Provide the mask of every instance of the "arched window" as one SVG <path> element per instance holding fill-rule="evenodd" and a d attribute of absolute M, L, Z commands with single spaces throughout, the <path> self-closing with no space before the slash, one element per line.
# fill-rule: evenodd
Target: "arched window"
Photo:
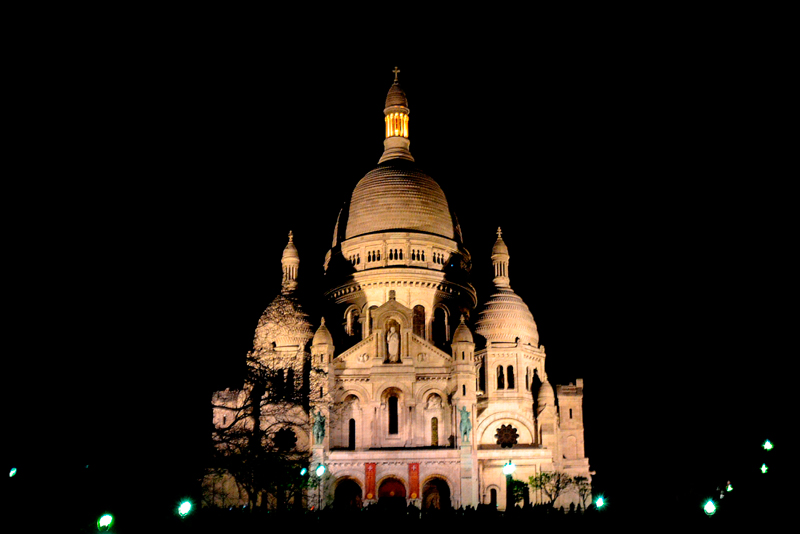
<path fill-rule="evenodd" d="M 498 503 L 498 498 L 497 489 L 493 488 L 490 491 L 490 500 L 489 504 L 496 507 Z"/>
<path fill-rule="evenodd" d="M 504 371 L 502 366 L 498 366 L 497 369 L 497 389 L 500 390 L 505 389 L 505 386 Z"/>
<path fill-rule="evenodd" d="M 514 370 L 513 366 L 508 366 L 507 373 L 507 377 L 508 389 L 515 389 L 515 383 Z"/>
<path fill-rule="evenodd" d="M 433 329 L 432 335 L 434 344 L 436 344 L 440 346 L 445 344 L 448 340 L 447 327 L 447 313 L 443 308 L 438 307 L 434 310 L 432 330 Z"/>
<path fill-rule="evenodd" d="M 420 337 L 425 338 L 425 308 L 421 305 L 416 305 L 413 309 L 413 333 Z"/>
<path fill-rule="evenodd" d="M 398 420 L 398 397 L 392 396 L 388 398 L 388 414 L 389 418 L 388 433 L 391 434 L 398 434 L 399 429 Z"/>
<path fill-rule="evenodd" d="M 374 318 L 375 310 L 377 310 L 377 306 L 373 306 L 368 309 L 369 316 L 369 332 L 370 336 L 373 333 L 374 329 Z"/>
<path fill-rule="evenodd" d="M 434 417 L 431 420 L 431 446 L 438 446 L 438 418 Z"/>
<path fill-rule="evenodd" d="M 356 446 L 356 423 L 355 419 L 350 419 L 348 425 L 348 449 L 354 450 Z"/>
<path fill-rule="evenodd" d="M 346 331 L 349 336 L 354 336 L 357 338 L 361 337 L 361 333 L 360 314 L 357 308 L 355 307 L 347 311 L 346 322 Z"/>

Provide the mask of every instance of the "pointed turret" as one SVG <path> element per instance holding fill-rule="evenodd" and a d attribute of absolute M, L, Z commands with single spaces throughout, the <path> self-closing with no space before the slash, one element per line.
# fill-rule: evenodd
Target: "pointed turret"
<path fill-rule="evenodd" d="M 284 293 L 293 291 L 296 287 L 300 261 L 297 249 L 293 242 L 293 233 L 290 231 L 288 235 L 288 243 L 284 249 L 281 261 L 283 273 L 282 290 Z"/>

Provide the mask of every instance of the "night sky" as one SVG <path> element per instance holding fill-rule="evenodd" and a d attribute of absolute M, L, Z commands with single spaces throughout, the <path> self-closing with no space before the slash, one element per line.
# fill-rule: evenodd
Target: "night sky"
<path fill-rule="evenodd" d="M 375 166 L 383 150 L 383 104 L 397 65 L 409 101 L 411 152 L 419 166 L 441 185 L 461 225 L 481 303 L 491 291 L 491 249 L 499 225 L 510 251 L 511 286 L 530 306 L 547 352 L 547 370 L 553 384 L 585 379 L 586 451 L 600 488 L 635 492 L 642 487 L 629 481 L 653 476 L 669 486 L 673 473 L 692 474 L 701 485 L 741 468 L 741 457 L 784 419 L 796 287 L 794 200 L 790 196 L 788 81 L 779 54 L 782 35 L 736 36 L 696 30 L 654 38 L 647 32 L 523 38 L 438 47 L 419 53 L 374 47 L 371 54 L 331 47 L 311 55 L 271 36 L 256 46 L 245 37 L 207 44 L 115 42 L 108 47 L 78 37 L 70 47 L 29 50 L 36 60 L 15 63 L 18 112 L 5 197 L 7 285 L 6 335 L 14 341 L 4 356 L 10 465 L 35 466 L 37 473 L 99 468 L 109 493 L 138 495 L 153 488 L 152 474 L 167 480 L 156 490 L 167 497 L 189 488 L 208 436 L 210 392 L 235 384 L 259 316 L 280 290 L 280 256 L 291 229 L 301 258 L 299 281 L 312 322 L 318 326 L 322 267 L 339 210 L 361 177 Z"/>

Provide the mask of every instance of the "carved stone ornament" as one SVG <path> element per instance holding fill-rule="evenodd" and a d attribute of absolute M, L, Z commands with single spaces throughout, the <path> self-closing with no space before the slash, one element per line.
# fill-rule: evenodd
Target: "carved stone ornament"
<path fill-rule="evenodd" d="M 501 425 L 494 437 L 497 439 L 497 444 L 504 448 L 510 448 L 517 443 L 518 434 L 517 430 L 510 425 Z"/>

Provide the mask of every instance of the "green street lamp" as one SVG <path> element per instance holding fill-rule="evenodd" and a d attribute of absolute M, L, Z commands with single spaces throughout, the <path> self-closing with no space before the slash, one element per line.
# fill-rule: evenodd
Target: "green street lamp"
<path fill-rule="evenodd" d="M 762 473 L 762 474 L 766 474 L 768 470 L 768 465 L 767 467 L 765 463 L 763 463 L 760 469 Z"/>
<path fill-rule="evenodd" d="M 114 518 L 113 515 L 109 513 L 104 513 L 97 521 L 97 526 L 98 530 L 103 531 L 109 531 L 114 522 Z"/>
<path fill-rule="evenodd" d="M 717 505 L 710 499 L 704 504 L 703 509 L 706 514 L 706 515 L 711 516 L 715 514 L 717 510 Z"/>
<path fill-rule="evenodd" d="M 765 440 L 762 445 L 762 448 L 767 451 L 769 451 L 773 449 L 774 447 L 770 440 Z"/>
<path fill-rule="evenodd" d="M 318 504 L 317 509 L 319 510 L 321 506 L 321 495 L 323 487 L 322 478 L 326 471 L 325 465 L 320 463 L 316 469 L 315 473 L 319 480 L 318 489 Z"/>
<path fill-rule="evenodd" d="M 193 506 L 192 502 L 189 500 L 184 500 L 178 505 L 177 512 L 180 517 L 183 518 L 187 516 L 191 513 Z"/>
<path fill-rule="evenodd" d="M 606 505 L 605 500 L 603 496 L 599 496 L 595 502 L 595 506 L 597 510 L 601 509 Z"/>
<path fill-rule="evenodd" d="M 502 471 L 506 478 L 506 510 L 507 512 L 512 510 L 515 504 L 514 499 L 512 484 L 512 476 L 516 469 L 516 465 L 510 460 L 505 464 L 503 466 Z"/>
<path fill-rule="evenodd" d="M 12 467 L 10 470 L 9 474 L 9 478 L 13 478 L 17 473 L 17 469 L 16 467 Z"/>

